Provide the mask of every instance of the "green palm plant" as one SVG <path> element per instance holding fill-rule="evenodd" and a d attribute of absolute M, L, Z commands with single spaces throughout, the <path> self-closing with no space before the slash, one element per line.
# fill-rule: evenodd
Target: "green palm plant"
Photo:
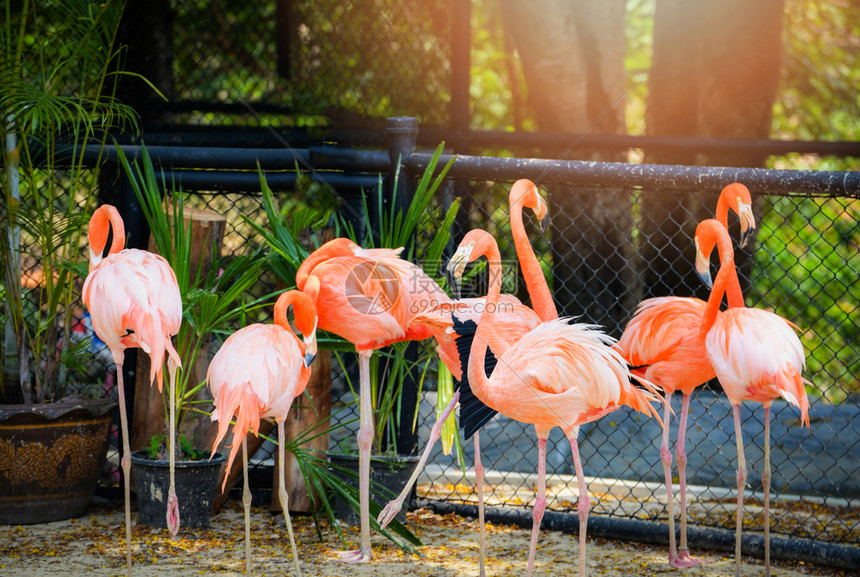
<path fill-rule="evenodd" d="M 87 217 L 96 200 L 97 170 L 102 163 L 104 146 L 111 130 L 137 129 L 136 113 L 115 98 L 117 80 L 124 72 L 120 69 L 121 51 L 115 40 L 125 2 L 73 0 L 39 3 L 3 1 L 3 19 L 0 29 L 0 128 L 7 148 L 2 157 L 4 176 L 2 183 L 3 207 L 0 240 L 3 266 L 2 285 L 4 300 L 3 372 L 2 398 L 22 402 L 42 402 L 59 399 L 66 393 L 69 369 L 78 356 L 70 338 L 74 304 L 79 301 L 81 267 L 75 265 L 82 251 Z M 95 158 L 86 156 L 95 147 Z"/>

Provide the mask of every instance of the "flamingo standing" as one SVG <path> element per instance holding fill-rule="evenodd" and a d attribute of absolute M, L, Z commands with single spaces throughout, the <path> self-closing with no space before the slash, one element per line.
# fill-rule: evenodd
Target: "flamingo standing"
<path fill-rule="evenodd" d="M 425 464 L 431 450 L 440 437 L 443 424 L 459 402 L 461 406 L 460 423 L 466 439 L 474 435 L 475 470 L 480 532 L 479 541 L 479 575 L 485 576 L 485 533 L 483 488 L 484 470 L 481 463 L 479 429 L 497 413 L 485 405 L 473 395 L 462 370 L 468 368 L 468 355 L 477 322 L 486 306 L 486 297 L 465 299 L 443 304 L 413 317 L 410 323 L 424 325 L 430 329 L 437 343 L 436 351 L 458 383 L 458 389 L 432 428 L 427 445 L 412 475 L 399 495 L 387 504 L 378 517 L 379 522 L 383 527 L 394 518 L 404 503 Z M 513 295 L 501 295 L 496 312 L 494 330 L 490 336 L 488 344 L 492 354 L 486 357 L 485 367 L 487 374 L 492 373 L 497 358 L 522 336 L 542 322 L 558 318 L 556 309 L 544 277 L 525 230 L 522 214 L 523 207 L 531 208 L 544 231 L 548 222 L 548 209 L 532 180 L 522 179 L 514 183 L 509 193 L 510 223 L 516 251 L 534 310 L 524 305 Z"/>
<path fill-rule="evenodd" d="M 663 389 L 665 394 L 664 420 L 665 426 L 662 436 L 661 455 L 667 492 L 667 505 L 669 521 L 669 564 L 677 568 L 696 566 L 702 561 L 689 555 L 687 546 L 686 515 L 686 466 L 685 439 L 690 398 L 694 389 L 715 377 L 715 372 L 705 353 L 705 345 L 700 333 L 701 321 L 706 305 L 702 299 L 670 296 L 643 300 L 615 346 L 632 367 L 633 373 L 645 378 Z M 728 211 L 732 210 L 738 215 L 741 227 L 740 246 L 744 246 L 755 226 L 749 190 L 741 183 L 732 183 L 722 190 L 717 204 L 716 217 L 724 227 L 728 228 Z M 682 392 L 683 398 L 675 456 L 678 464 L 681 517 L 680 526 L 680 548 L 676 547 L 672 477 L 672 457 L 669 447 L 669 424 L 671 416 L 671 396 L 676 391 Z M 733 307 L 744 307 L 743 297 L 737 275 L 733 271 L 727 289 L 728 306 Z"/>
<path fill-rule="evenodd" d="M 369 360 L 373 351 L 399 341 L 422 340 L 431 336 L 429 328 L 418 325 L 410 326 L 408 321 L 415 315 L 449 300 L 440 287 L 417 266 L 398 257 L 400 249 L 362 249 L 347 238 L 338 238 L 326 243 L 307 257 L 296 273 L 296 286 L 313 300 L 319 314 L 319 328 L 339 335 L 354 345 L 359 358 L 360 386 L 360 424 L 357 436 L 359 449 L 360 548 L 356 550 L 341 553 L 342 560 L 348 562 L 369 562 L 372 558 L 369 521 L 369 493 L 370 453 L 373 437 Z"/>
<path fill-rule="evenodd" d="M 594 325 L 574 324 L 568 319 L 557 319 L 542 323 L 519 339 L 500 358 L 490 378 L 483 371 L 488 339 L 493 331 L 494 311 L 499 299 L 501 284 L 500 255 L 494 238 L 484 230 L 474 229 L 464 237 L 448 266 L 455 279 L 461 278 L 466 264 L 484 255 L 489 259 L 491 281 L 485 310 L 481 316 L 469 355 L 468 378 L 474 394 L 489 407 L 515 420 L 534 424 L 538 440 L 539 457 L 538 472 L 538 490 L 528 564 L 528 576 L 532 573 L 540 522 L 545 506 L 545 467 L 546 441 L 552 427 L 560 426 L 570 442 L 580 494 L 578 508 L 580 522 L 579 541 L 579 573 L 585 575 L 585 543 L 589 502 L 576 439 L 579 427 L 624 405 L 661 419 L 649 402 L 660 399 L 655 388 L 647 380 L 636 378 L 648 391 L 641 390 L 630 384 L 631 375 L 624 360 L 610 345 L 614 341 Z"/>
<path fill-rule="evenodd" d="M 736 576 L 740 577 L 742 524 L 744 488 L 747 473 L 740 417 L 740 403 L 746 399 L 762 403 L 765 409 L 764 424 L 764 470 L 762 474 L 764 493 L 765 575 L 770 576 L 769 539 L 769 492 L 771 476 L 770 459 L 770 409 L 774 399 L 781 397 L 801 410 L 802 423 L 809 427 L 808 409 L 809 403 L 801 373 L 805 366 L 805 354 L 800 340 L 793 330 L 798 328 L 783 317 L 762 309 L 739 307 L 720 312 L 719 305 L 735 270 L 733 250 L 727 230 L 718 221 L 707 219 L 698 224 L 695 236 L 697 273 L 712 290 L 705 309 L 700 330 L 709 360 L 732 406 L 738 457 L 736 536 Z M 720 260 L 719 271 L 712 287 L 709 257 L 716 244 Z"/>
<path fill-rule="evenodd" d="M 245 520 L 246 573 L 251 575 L 250 544 L 250 515 L 251 495 L 248 484 L 247 430 L 257 435 L 261 418 L 273 417 L 278 425 L 279 477 L 279 501 L 284 514 L 297 575 L 301 574 L 289 513 L 285 485 L 285 422 L 294 399 L 304 391 L 311 373 L 310 365 L 317 351 L 316 337 L 317 315 L 315 306 L 311 298 L 299 291 L 294 290 L 281 293 L 274 307 L 274 324 L 252 324 L 237 331 L 226 340 L 212 360 L 207 373 L 207 380 L 214 398 L 212 420 L 219 422 L 219 430 L 212 449 L 213 455 L 227 432 L 232 417 L 236 415 L 232 446 L 227 465 L 229 471 L 241 441 L 244 477 L 243 501 Z M 293 305 L 296 326 L 304 338 L 302 343 L 292 331 L 287 316 L 288 308 Z M 227 481 L 225 476 L 223 490 Z"/>
<path fill-rule="evenodd" d="M 175 461 L 174 447 L 175 435 L 175 385 L 176 369 L 182 365 L 170 338 L 179 331 L 182 317 L 181 297 L 175 273 L 163 257 L 143 250 L 123 248 L 125 240 L 124 223 L 116 208 L 106 204 L 94 211 L 89 224 L 88 235 L 90 251 L 89 272 L 83 287 L 83 301 L 90 313 L 94 331 L 110 350 L 116 368 L 123 449 L 121 464 L 124 476 L 127 569 L 130 577 L 132 570 L 131 543 L 130 480 L 131 463 L 122 368 L 125 348 L 139 347 L 151 356 L 151 381 L 156 381 L 161 392 L 163 381 L 163 363 L 166 355 L 170 378 L 169 435 L 170 484 L 167 505 L 167 526 L 173 536 L 177 534 L 180 522 L 174 481 Z M 111 231 L 113 236 L 107 256 L 103 256 Z"/>

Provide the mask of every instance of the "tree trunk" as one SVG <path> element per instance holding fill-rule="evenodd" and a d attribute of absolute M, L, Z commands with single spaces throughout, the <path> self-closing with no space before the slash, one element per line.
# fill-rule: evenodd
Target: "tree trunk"
<path fill-rule="evenodd" d="M 768 138 L 770 131 L 772 109 L 779 77 L 783 0 L 752 2 L 733 0 L 705 3 L 693 3 L 682 0 L 664 0 L 657 4 L 653 58 L 646 115 L 647 134 L 657 136 L 686 136 L 740 138 Z M 718 191 L 699 191 L 687 193 L 647 191 L 642 199 L 641 247 L 646 297 L 672 294 L 687 296 L 696 291 L 701 297 L 707 294 L 695 277 L 689 241 L 699 220 L 713 217 Z M 645 162 L 667 164 L 702 164 L 722 166 L 763 166 L 767 157 L 753 153 L 702 153 L 695 150 L 646 152 Z M 738 251 L 737 259 L 742 271 L 749 270 L 750 262 L 746 252 Z"/>
<path fill-rule="evenodd" d="M 625 133 L 624 109 L 625 79 L 624 64 L 625 42 L 624 32 L 625 12 L 623 3 L 597 0 L 547 0 L 535 1 L 510 0 L 501 4 L 506 27 L 520 56 L 538 126 L 543 131 L 580 133 L 592 130 L 601 134 Z M 632 205 L 629 193 L 618 189 L 587 189 L 554 185 L 545 187 L 550 191 L 552 219 L 553 292 L 561 315 L 584 315 L 590 321 L 602 324 L 614 333 L 626 318 L 632 302 L 627 296 L 635 280 L 629 260 L 633 255 L 630 233 Z M 575 147 L 554 152 L 561 158 L 612 161 L 627 160 L 622 153 L 602 153 Z"/>

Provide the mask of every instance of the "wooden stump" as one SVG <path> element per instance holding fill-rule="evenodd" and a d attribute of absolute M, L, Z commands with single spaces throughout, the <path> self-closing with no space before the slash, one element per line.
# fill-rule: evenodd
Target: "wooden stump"
<path fill-rule="evenodd" d="M 310 397 L 310 403 L 307 395 L 303 394 L 294 401 L 285 425 L 287 442 L 291 441 L 305 432 L 308 427 L 322 419 L 323 423 L 318 426 L 317 431 L 328 431 L 331 408 L 331 351 L 320 349 L 312 365 L 312 373 L 306 390 Z M 311 499 L 297 460 L 292 453 L 286 451 L 285 481 L 288 497 L 288 504 L 291 513 L 307 514 L 312 512 Z M 300 445 L 305 450 L 317 452 L 317 456 L 324 458 L 329 446 L 329 434 L 325 433 Z M 278 497 L 279 485 L 277 452 L 276 452 L 270 511 L 282 512 Z"/>

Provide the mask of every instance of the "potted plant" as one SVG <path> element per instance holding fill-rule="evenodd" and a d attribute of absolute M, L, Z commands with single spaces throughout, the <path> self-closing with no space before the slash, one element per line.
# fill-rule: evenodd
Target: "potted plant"
<path fill-rule="evenodd" d="M 260 251 L 223 260 L 213 246 L 208 253 L 209 262 L 193 265 L 191 223 L 187 219 L 183 193 L 157 176 L 147 149 L 142 145 L 140 156 L 130 162 L 121 148 L 117 148 L 119 159 L 141 206 L 157 250 L 168 262 L 175 272 L 183 303 L 183 319 L 176 340 L 176 349 L 183 361 L 176 383 L 175 429 L 181 432 L 177 443 L 176 488 L 183 526 L 207 527 L 222 466 L 226 459 L 219 453 L 210 459 L 215 426 L 208 428 L 212 434 L 206 433 L 211 404 L 205 384 L 205 370 L 195 370 L 202 353 L 208 354 L 208 341 L 212 334 L 228 334 L 237 325 L 245 324 L 245 317 L 257 314 L 261 308 L 271 306 L 275 293 L 255 297 L 250 294 L 260 275 L 264 260 Z M 163 427 L 156 429 L 146 450 L 133 451 L 132 457 L 140 521 L 155 527 L 165 527 L 166 500 L 168 481 L 168 459 L 165 433 L 169 428 L 169 412 L 165 407 Z M 204 432 L 192 433 L 186 422 L 196 414 L 205 417 Z M 162 199 L 162 191 L 170 195 L 168 200 Z M 169 402 L 164 394 L 163 403 Z"/>
<path fill-rule="evenodd" d="M 0 128 L 6 145 L 2 159 L 3 209 L 0 236 L 2 264 L 3 377 L 0 390 L 0 522 L 29 523 L 55 520 L 83 514 L 92 496 L 106 456 L 113 399 L 106 397 L 101 379 L 108 370 L 82 371 L 95 365 L 91 358 L 99 353 L 90 339 L 78 306 L 86 259 L 81 259 L 86 222 L 95 201 L 96 173 L 102 161 L 101 151 L 110 130 L 136 127 L 135 112 L 112 97 L 120 71 L 115 37 L 124 3 L 110 0 L 99 4 L 78 0 L 56 3 L 44 9 L 27 2 L 6 1 L 2 4 L 4 16 L 0 38 Z M 95 160 L 84 158 L 88 145 L 99 145 Z"/>

